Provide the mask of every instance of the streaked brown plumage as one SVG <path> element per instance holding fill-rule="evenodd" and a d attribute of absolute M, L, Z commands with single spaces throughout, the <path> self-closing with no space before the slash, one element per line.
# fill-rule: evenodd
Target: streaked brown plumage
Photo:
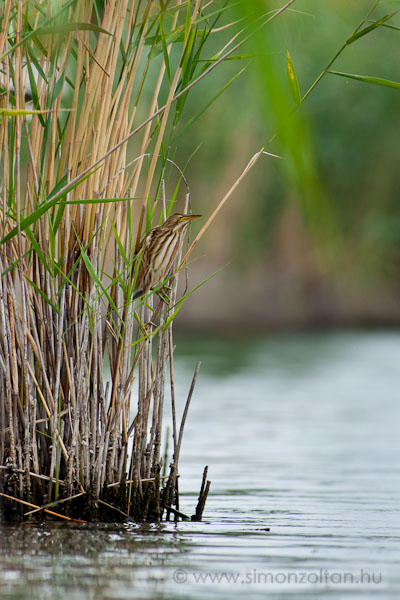
<path fill-rule="evenodd" d="M 202 215 L 189 215 L 178 213 L 174 213 L 160 226 L 155 227 L 145 236 L 141 246 L 140 263 L 135 284 L 135 290 L 134 299 L 146 294 L 161 284 L 168 275 L 181 244 L 184 230 L 190 221 Z"/>

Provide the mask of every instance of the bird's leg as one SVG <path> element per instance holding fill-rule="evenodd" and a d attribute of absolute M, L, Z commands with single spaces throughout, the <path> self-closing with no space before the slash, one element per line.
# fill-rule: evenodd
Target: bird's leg
<path fill-rule="evenodd" d="M 168 307 L 170 303 L 170 298 L 169 294 L 172 288 L 168 285 L 166 284 L 161 289 L 157 291 L 157 294 L 162 301 L 163 301 Z"/>
<path fill-rule="evenodd" d="M 163 303 L 165 303 L 168 307 L 170 303 L 170 299 L 168 294 L 171 290 L 170 286 L 165 285 L 161 289 L 156 291 L 157 296 L 161 299 L 155 311 L 150 305 L 145 303 L 145 306 L 151 310 L 154 310 L 150 320 L 146 323 L 141 320 L 137 314 L 137 320 L 139 328 L 142 330 L 145 336 L 151 335 L 152 331 L 152 327 L 154 328 L 158 327 L 155 321 L 161 309 Z"/>
<path fill-rule="evenodd" d="M 146 322 L 148 323 L 143 323 L 141 324 L 141 328 L 143 332 L 144 337 L 150 337 L 153 333 L 153 328 L 156 328 L 157 326 L 154 322 L 150 321 Z"/>
<path fill-rule="evenodd" d="M 135 311 L 136 315 L 136 322 L 137 320 L 139 330 L 143 333 L 143 337 L 147 337 L 151 335 L 153 331 L 153 327 L 154 328 L 158 326 L 151 320 L 145 322 L 140 318 L 139 314 Z M 151 317 L 154 318 L 154 315 Z M 152 307 L 147 307 L 150 308 Z"/>

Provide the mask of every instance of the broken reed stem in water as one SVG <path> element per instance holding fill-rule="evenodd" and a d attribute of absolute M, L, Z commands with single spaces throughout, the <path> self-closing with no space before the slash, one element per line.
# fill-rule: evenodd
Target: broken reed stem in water
<path fill-rule="evenodd" d="M 209 491 L 211 483 L 207 478 L 208 472 L 208 465 L 204 469 L 202 482 L 195 514 L 191 518 L 192 521 L 201 521 Z"/>

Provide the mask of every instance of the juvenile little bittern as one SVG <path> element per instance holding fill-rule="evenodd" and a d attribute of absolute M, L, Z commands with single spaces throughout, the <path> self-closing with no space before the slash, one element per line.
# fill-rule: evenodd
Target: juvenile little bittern
<path fill-rule="evenodd" d="M 174 213 L 161 225 L 153 228 L 144 238 L 139 255 L 140 262 L 135 284 L 135 288 L 134 299 L 146 294 L 157 287 L 165 280 L 169 273 L 181 244 L 185 228 L 192 220 L 202 215 L 190 215 L 178 213 Z"/>

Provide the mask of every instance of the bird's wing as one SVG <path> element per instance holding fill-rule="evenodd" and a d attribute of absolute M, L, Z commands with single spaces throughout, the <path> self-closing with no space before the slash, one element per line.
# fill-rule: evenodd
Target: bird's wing
<path fill-rule="evenodd" d="M 139 293 L 144 293 L 148 291 L 147 286 L 148 288 L 149 283 L 148 279 L 150 264 L 150 260 L 155 232 L 159 228 L 156 227 L 146 234 L 142 240 L 140 246 L 139 251 L 135 257 L 135 261 L 139 259 L 140 261 L 138 272 L 135 284 L 135 290 Z"/>

